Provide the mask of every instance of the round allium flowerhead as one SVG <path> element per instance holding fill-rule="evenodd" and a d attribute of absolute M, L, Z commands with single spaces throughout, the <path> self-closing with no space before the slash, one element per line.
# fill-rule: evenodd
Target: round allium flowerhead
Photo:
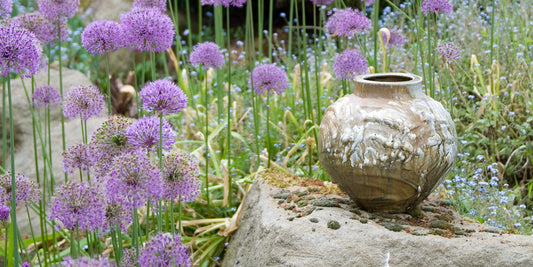
<path fill-rule="evenodd" d="M 54 25 L 51 20 L 43 16 L 40 12 L 37 11 L 32 13 L 25 13 L 14 18 L 13 17 L 13 22 L 20 26 L 25 28 L 34 33 L 36 37 L 40 40 L 42 45 L 45 45 L 49 43 L 57 37 L 57 33 L 54 32 Z"/>
<path fill-rule="evenodd" d="M 166 12 L 167 9 L 166 4 L 167 1 L 165 0 L 135 0 L 133 4 L 133 9 L 141 9 L 152 8 L 156 8 L 162 12 Z"/>
<path fill-rule="evenodd" d="M 1 75 L 5 77 L 12 72 L 12 73 L 19 74 L 24 77 L 29 77 L 39 71 L 42 54 L 42 49 L 38 40 L 32 32 L 23 27 L 17 26 L 17 23 L 8 23 L 0 23 L 0 65 Z"/>
<path fill-rule="evenodd" d="M 0 0 L 0 18 L 5 17 L 9 17 L 9 16 L 12 12 L 12 7 L 13 5 L 12 0 Z"/>
<path fill-rule="evenodd" d="M 31 97 L 32 97 L 32 105 L 36 107 L 45 107 L 50 108 L 54 106 L 59 106 L 61 102 L 61 98 L 59 90 L 49 85 L 45 85 L 37 88 L 35 90 Z"/>
<path fill-rule="evenodd" d="M 224 57 L 218 45 L 212 42 L 207 41 L 199 44 L 197 44 L 196 48 L 191 52 L 190 57 L 190 62 L 194 65 L 198 65 L 202 64 L 206 68 L 211 67 L 215 69 L 222 67 L 224 63 Z"/>
<path fill-rule="evenodd" d="M 347 8 L 345 9 L 339 9 L 334 12 L 328 19 L 325 25 L 326 33 L 332 34 L 334 36 L 340 36 L 351 37 L 359 33 L 363 33 L 371 28 L 371 23 L 369 19 L 361 12 L 359 10 L 355 10 L 351 8 Z"/>
<path fill-rule="evenodd" d="M 448 14 L 452 12 L 453 11 L 453 7 L 451 3 L 447 0 L 424 0 L 422 3 L 421 8 L 422 12 L 427 15 L 429 13 L 438 13 L 440 12 Z"/>
<path fill-rule="evenodd" d="M 173 200 L 179 197 L 181 202 L 192 202 L 199 195 L 200 182 L 198 178 L 199 168 L 197 161 L 189 154 L 184 152 L 175 152 L 167 154 L 163 158 L 163 176 L 165 183 L 163 195 L 163 198 L 167 200 Z"/>
<path fill-rule="evenodd" d="M 0 222 L 4 222 L 9 220 L 10 211 L 10 207 L 6 205 L 2 204 L 0 204 Z"/>
<path fill-rule="evenodd" d="M 81 231 L 87 230 L 94 231 L 102 229 L 105 222 L 105 208 L 106 206 L 104 193 L 101 187 L 95 183 L 75 183 L 71 181 L 56 188 L 51 199 L 50 205 L 49 220 L 54 221 L 64 228 L 71 230 L 78 228 Z"/>
<path fill-rule="evenodd" d="M 355 49 L 347 49 L 336 57 L 333 67 L 333 70 L 337 77 L 343 79 L 353 79 L 357 75 L 366 73 L 368 64 L 366 59 L 360 55 L 359 51 Z"/>
<path fill-rule="evenodd" d="M 161 52 L 166 50 L 171 47 L 174 39 L 175 32 L 173 23 L 169 16 L 156 8 L 149 8 L 147 9 L 134 9 L 121 15 L 121 21 L 123 45 L 128 46 L 133 50 L 134 49 L 141 51 Z"/>
<path fill-rule="evenodd" d="M 49 18 L 55 20 L 61 17 L 65 17 L 70 18 L 74 16 L 78 10 L 79 4 L 79 0 L 38 0 L 37 4 L 39 9 L 44 16 Z"/>
<path fill-rule="evenodd" d="M 106 222 L 104 226 L 104 231 L 108 231 L 115 230 L 117 226 L 123 231 L 121 232 L 126 232 L 128 227 L 132 222 L 132 211 L 127 207 L 113 202 L 107 204 L 106 209 L 106 215 L 105 213 Z M 129 266 L 128 264 L 123 266 Z"/>
<path fill-rule="evenodd" d="M 288 86 L 288 78 L 286 73 L 282 68 L 278 67 L 273 64 L 265 64 L 255 67 L 249 80 L 249 87 L 252 87 L 254 91 L 258 94 L 271 93 L 276 92 L 278 95 L 284 92 Z"/>
<path fill-rule="evenodd" d="M 332 0 L 310 0 L 312 3 L 318 6 L 327 5 L 331 4 L 334 1 Z"/>
<path fill-rule="evenodd" d="M 99 258 L 91 258 L 87 256 L 81 256 L 73 260 L 70 256 L 66 256 L 68 257 L 63 258 L 63 263 L 62 261 L 61 266 L 66 267 L 114 267 L 117 265 L 116 264 L 105 257 Z"/>
<path fill-rule="evenodd" d="M 160 79 L 153 82 L 150 82 L 145 85 L 140 92 L 140 97 L 143 102 L 143 109 L 154 111 L 158 113 L 167 114 L 176 113 L 187 106 L 187 97 L 180 87 L 173 82 L 165 79 Z"/>
<path fill-rule="evenodd" d="M 137 148 L 142 148 L 152 150 L 159 146 L 160 134 L 160 118 L 155 116 L 148 117 L 143 117 L 132 123 L 132 125 L 127 128 L 126 133 L 129 143 Z M 163 117 L 162 122 L 162 148 L 166 150 L 171 149 L 175 141 L 176 133 L 172 128 L 170 124 Z"/>
<path fill-rule="evenodd" d="M 97 87 L 91 86 L 78 85 L 76 86 L 72 86 L 70 91 L 65 94 L 63 102 L 63 115 L 71 119 L 72 119 L 80 115 L 82 120 L 87 120 L 91 117 L 96 116 L 100 116 L 105 106 L 105 102 L 104 97 L 99 91 Z"/>
<path fill-rule="evenodd" d="M 126 117 L 112 116 L 107 120 L 95 131 L 91 137 L 89 144 L 95 160 L 95 166 L 94 170 L 97 177 L 100 176 L 105 175 L 111 165 L 112 161 L 115 156 L 125 152 L 134 150 L 135 149 L 128 141 L 126 134 L 126 129 L 131 125 L 132 120 Z"/>
<path fill-rule="evenodd" d="M 77 144 L 67 148 L 62 154 L 63 158 L 63 168 L 64 172 L 69 173 L 73 173 L 80 169 L 83 171 L 89 171 L 95 163 L 95 158 L 93 154 L 89 145 L 85 144 Z"/>
<path fill-rule="evenodd" d="M 89 144 L 95 160 L 95 167 L 94 169 L 97 176 L 105 175 L 107 172 L 111 164 L 114 157 L 125 152 L 131 151 L 135 149 L 128 141 L 126 134 L 126 129 L 131 125 L 132 121 L 131 119 L 125 117 L 113 116 L 107 120 L 95 131 L 91 137 Z"/>
<path fill-rule="evenodd" d="M 187 248 L 182 244 L 180 235 L 176 233 L 175 234 L 165 233 L 159 233 L 154 236 L 151 239 L 140 251 L 138 262 L 141 267 L 162 266 L 176 266 L 187 267 L 192 266 Z"/>
<path fill-rule="evenodd" d="M 143 149 L 138 149 L 140 150 L 124 153 L 115 158 L 109 171 L 103 182 L 104 183 L 109 202 L 124 206 L 128 208 L 137 208 L 145 204 L 150 199 L 156 199 L 161 197 L 163 188 L 163 181 L 160 170 L 147 158 L 147 151 Z"/>
<path fill-rule="evenodd" d="M 460 55 L 460 49 L 453 43 L 446 43 L 441 45 L 436 48 L 436 51 L 444 57 L 447 63 L 451 63 L 459 59 Z"/>
<path fill-rule="evenodd" d="M 101 55 L 106 54 L 112 51 L 116 51 L 120 47 L 119 40 L 121 32 L 120 27 L 118 23 L 114 21 L 104 20 L 98 20 L 93 22 L 86 26 L 81 35 L 81 39 L 83 47 L 85 47 L 89 53 L 93 54 L 99 54 Z"/>
<path fill-rule="evenodd" d="M 202 0 L 201 3 L 203 5 L 211 5 L 215 6 L 222 5 L 225 7 L 233 6 L 238 7 L 242 7 L 247 0 Z"/>
<path fill-rule="evenodd" d="M 15 183 L 16 187 L 15 192 L 15 196 L 16 206 L 23 202 L 27 205 L 31 203 L 37 203 L 40 197 L 40 192 L 35 182 L 30 180 L 29 178 L 24 175 L 16 173 L 15 178 Z M 11 199 L 12 185 L 12 179 L 10 171 L 5 174 L 0 175 L 0 186 L 2 189 L 3 194 L 1 194 L 3 198 L 0 203 L 9 203 Z"/>

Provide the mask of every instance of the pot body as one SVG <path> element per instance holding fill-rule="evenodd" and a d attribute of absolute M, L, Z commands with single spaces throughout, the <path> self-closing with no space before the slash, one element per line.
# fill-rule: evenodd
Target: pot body
<path fill-rule="evenodd" d="M 454 163 L 457 152 L 457 140 L 455 127 L 450 115 L 441 104 L 423 93 L 421 83 L 421 77 L 415 75 L 399 73 L 382 73 L 356 76 L 354 93 L 343 97 L 331 105 L 326 111 L 320 126 L 318 145 L 320 162 L 333 181 L 362 208 L 370 211 L 391 212 L 406 212 L 415 207 L 431 193 L 440 183 Z"/>

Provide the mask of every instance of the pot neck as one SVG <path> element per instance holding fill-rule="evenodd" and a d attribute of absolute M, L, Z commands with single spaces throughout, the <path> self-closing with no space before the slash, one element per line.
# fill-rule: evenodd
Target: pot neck
<path fill-rule="evenodd" d="M 354 95 L 361 97 L 375 97 L 396 99 L 401 98 L 414 98 L 421 97 L 424 95 L 421 84 L 421 77 L 412 74 L 396 73 L 381 73 L 377 74 L 370 74 L 357 76 L 355 80 Z"/>

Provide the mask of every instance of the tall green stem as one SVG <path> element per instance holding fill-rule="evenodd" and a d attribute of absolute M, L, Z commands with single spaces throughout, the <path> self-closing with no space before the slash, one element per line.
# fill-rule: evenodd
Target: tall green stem
<path fill-rule="evenodd" d="M 14 137 L 14 131 L 12 105 L 12 98 L 10 78 L 11 78 L 9 73 L 7 79 L 8 103 L 9 114 L 10 144 L 10 149 L 11 171 L 11 199 L 10 204 L 11 208 L 10 210 L 11 214 L 12 236 L 12 241 L 14 253 L 14 266 L 18 266 L 20 259 L 19 251 L 18 246 L 17 230 L 16 207 L 16 172 L 15 168 Z"/>
<path fill-rule="evenodd" d="M 58 37 L 58 50 L 59 72 L 59 85 L 61 98 L 63 99 L 63 91 L 62 72 L 62 58 L 61 53 L 62 55 L 61 48 L 62 47 L 61 30 L 60 20 L 58 17 L 57 21 Z M 61 112 L 61 121 L 62 143 L 62 151 L 66 150 L 65 126 L 65 125 L 63 112 Z M 68 176 L 67 172 L 64 172 L 64 175 L 65 183 L 68 182 Z"/>
<path fill-rule="evenodd" d="M 374 43 L 373 58 L 373 66 L 376 72 L 378 69 L 377 62 L 378 49 L 378 45 L 377 34 L 379 26 L 379 6 L 380 2 L 379 0 L 375 0 L 373 7 L 372 13 L 373 27 L 373 31 L 372 35 Z"/>
<path fill-rule="evenodd" d="M 209 97 L 208 88 L 207 89 L 208 81 L 207 83 L 208 76 L 207 78 L 207 73 L 206 71 L 205 84 L 205 132 L 204 136 L 205 144 L 205 188 L 206 198 L 208 205 L 210 205 L 209 188 L 209 181 L 208 177 L 209 173 L 209 151 L 208 144 L 209 134 L 208 130 L 209 122 L 209 100 L 208 102 Z"/>
<path fill-rule="evenodd" d="M 111 92 L 110 78 L 109 61 L 109 54 L 106 54 L 105 56 L 106 72 L 107 90 L 107 96 L 108 114 L 110 117 L 112 114 L 112 106 L 111 97 L 112 99 Z"/>
<path fill-rule="evenodd" d="M 267 151 L 268 155 L 267 159 L 268 159 L 267 163 L 267 167 L 270 168 L 271 164 L 271 159 L 273 158 L 272 151 L 271 147 L 272 147 L 270 135 L 270 92 L 267 92 L 267 117 L 266 137 L 267 139 Z"/>
<path fill-rule="evenodd" d="M 227 67 L 228 65 L 228 90 L 227 94 L 228 98 L 227 117 L 227 146 L 226 144 L 227 151 L 226 156 L 227 160 L 228 182 L 229 186 L 228 201 L 228 206 L 232 206 L 232 192 L 231 188 L 232 184 L 231 165 L 231 110 L 232 104 L 231 91 L 232 83 L 231 79 L 232 75 L 231 70 L 231 65 L 232 63 L 230 58 Z M 230 9 L 227 7 L 226 12 L 227 36 L 228 35 L 227 41 L 227 45 L 228 51 L 231 47 L 230 28 Z"/>
<path fill-rule="evenodd" d="M 5 127 L 7 121 L 6 102 L 6 79 L 2 79 L 2 126 L 2 156 L 1 161 L 2 159 L 2 164 L 1 166 L 5 168 L 7 166 L 6 162 L 7 156 L 7 127 Z"/>

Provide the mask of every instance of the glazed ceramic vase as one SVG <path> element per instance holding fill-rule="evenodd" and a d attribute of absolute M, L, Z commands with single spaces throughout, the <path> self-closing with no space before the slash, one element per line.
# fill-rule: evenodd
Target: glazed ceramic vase
<path fill-rule="evenodd" d="M 341 98 L 330 106 L 326 111 L 320 126 L 318 143 L 320 163 L 336 184 L 355 201 L 357 205 L 366 210 L 392 213 L 410 211 L 428 196 L 441 182 L 455 161 L 457 148 L 457 139 L 454 124 L 450 115 L 440 103 L 425 95 L 421 85 L 422 78 L 413 74 L 395 73 L 382 73 L 356 76 L 354 93 Z"/>

